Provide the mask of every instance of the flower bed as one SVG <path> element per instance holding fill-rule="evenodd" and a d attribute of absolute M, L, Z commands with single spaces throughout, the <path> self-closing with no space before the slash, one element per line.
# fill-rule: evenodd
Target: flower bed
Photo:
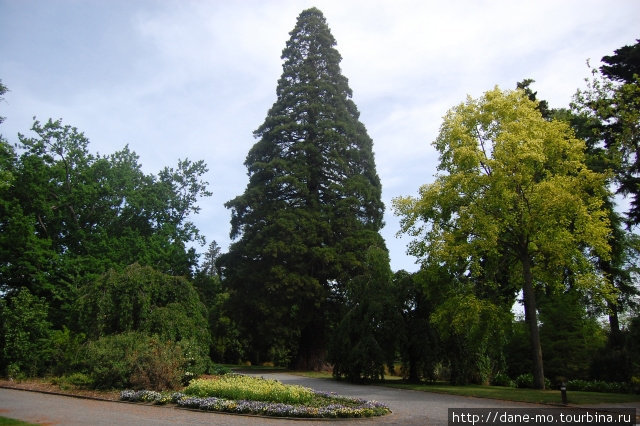
<path fill-rule="evenodd" d="M 121 392 L 121 400 L 136 402 L 144 402 L 162 405 L 172 403 L 180 407 L 209 411 L 270 416 L 308 418 L 350 418 L 380 416 L 390 413 L 389 408 L 378 402 L 340 396 L 332 393 L 320 392 L 298 386 L 285 385 L 277 381 L 261 379 L 235 375 L 235 378 L 227 378 L 226 383 L 216 385 L 212 382 L 221 382 L 221 379 L 193 380 L 184 392 L 164 393 L 144 390 L 140 391 L 126 390 Z M 253 399 L 233 399 L 210 395 L 221 389 L 224 394 L 232 382 L 237 382 L 240 395 L 245 387 L 253 387 L 259 400 Z M 297 401 L 305 401 L 294 403 L 281 402 L 282 394 L 293 395 L 304 395 Z M 266 397 L 273 391 L 273 398 Z"/>

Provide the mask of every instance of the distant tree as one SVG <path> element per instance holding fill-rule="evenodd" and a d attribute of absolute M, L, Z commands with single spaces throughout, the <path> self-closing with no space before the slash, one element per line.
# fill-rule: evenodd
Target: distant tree
<path fill-rule="evenodd" d="M 593 272 L 588 256 L 595 254 L 605 257 L 609 249 L 607 242 L 609 231 L 607 213 L 603 208 L 604 177 L 588 169 L 584 163 L 584 143 L 574 137 L 566 123 L 545 120 L 534 103 L 521 91 L 504 92 L 496 88 L 477 100 L 471 99 L 449 111 L 445 118 L 435 145 L 440 154 L 439 174 L 434 183 L 421 186 L 419 198 L 407 197 L 394 199 L 394 206 L 401 219 L 401 229 L 417 238 L 409 246 L 410 253 L 420 258 L 451 265 L 465 264 L 470 277 L 483 276 L 488 259 L 509 258 L 514 266 L 508 269 L 512 282 L 522 285 L 526 321 L 529 327 L 535 384 L 536 388 L 544 388 L 544 376 L 537 318 L 535 287 L 560 286 L 563 271 L 569 269 L 579 276 L 578 284 L 583 287 L 600 287 L 604 285 Z"/>
<path fill-rule="evenodd" d="M 541 326 L 540 331 L 541 343 L 545 351 L 545 371 L 554 384 L 571 379 L 581 379 L 588 380 L 590 376 L 590 369 L 592 362 L 598 351 L 605 347 L 606 339 L 606 334 L 598 322 L 597 318 L 589 315 L 585 307 L 586 303 L 581 300 L 584 296 L 574 289 L 570 289 L 564 292 L 541 297 L 539 301 Z"/>
<path fill-rule="evenodd" d="M 367 250 L 366 267 L 361 275 L 353 277 L 347 285 L 346 296 L 346 312 L 334 330 L 330 347 L 329 360 L 333 365 L 333 372 L 335 377 L 345 377 L 351 381 L 380 380 L 384 378 L 385 365 L 393 366 L 398 338 L 398 331 L 401 326 L 401 318 L 394 302 L 395 295 L 391 283 L 392 278 L 387 251 L 380 248 L 373 247 Z"/>
<path fill-rule="evenodd" d="M 469 383 L 484 384 L 489 384 L 493 376 L 504 368 L 504 357 L 503 352 L 506 341 L 506 334 L 507 326 L 511 320 L 511 313 L 503 310 L 489 301 L 480 299 L 470 292 L 466 293 L 458 291 L 449 292 L 447 299 L 438 306 L 432 317 L 432 321 L 437 330 L 442 341 L 442 345 L 451 370 L 450 377 L 451 384 L 464 385 Z"/>
<path fill-rule="evenodd" d="M 628 226 L 640 224 L 640 106 L 638 102 L 640 95 L 640 39 L 634 46 L 625 46 L 615 51 L 615 55 L 602 57 L 603 64 L 599 70 L 592 69 L 593 78 L 587 81 L 587 89 L 578 91 L 572 106 L 573 112 L 578 115 L 589 130 L 594 149 L 599 149 L 614 174 L 619 193 L 630 198 L 630 210 L 626 213 Z"/>
<path fill-rule="evenodd" d="M 334 47 L 336 43 L 320 10 L 312 8 L 301 13 L 282 54 L 283 72 L 276 89 L 277 97 L 264 122 L 253 134 L 259 139 L 249 152 L 245 161 L 250 179 L 245 192 L 225 205 L 232 210 L 231 235 L 236 240 L 221 260 L 224 281 L 230 289 L 232 308 L 243 333 L 249 337 L 253 361 L 265 360 L 274 349 L 282 360 L 290 356 L 292 365 L 302 368 L 318 368 L 322 366 L 326 351 L 328 327 L 347 281 L 363 273 L 366 251 L 371 246 L 384 248 L 384 241 L 378 232 L 383 227 L 383 209 L 380 180 L 376 172 L 371 140 L 362 124 L 346 78 L 340 73 L 340 53 Z"/>
<path fill-rule="evenodd" d="M 1 78 L 0 80 L 0 102 L 4 101 L 4 96 L 8 90 L 8 88 L 3 84 Z M 0 124 L 4 121 L 6 117 L 0 116 Z M 0 137 L 1 139 L 1 135 Z"/>
<path fill-rule="evenodd" d="M 200 296 L 201 300 L 208 309 L 208 321 L 211 337 L 210 358 L 219 362 L 239 363 L 243 353 L 241 338 L 235 323 L 231 320 L 228 308 L 229 292 L 223 286 L 217 270 L 216 263 L 220 256 L 221 250 L 217 242 L 213 241 L 204 255 L 202 263 L 193 279 L 193 284 Z"/>
<path fill-rule="evenodd" d="M 548 101 L 542 100 L 537 99 L 537 92 L 533 92 L 530 86 L 535 80 L 528 78 L 516 84 L 516 88 L 523 90 L 529 99 L 537 103 L 537 108 L 540 112 L 543 118 L 550 120 L 552 117 L 553 111 L 549 109 Z"/>
<path fill-rule="evenodd" d="M 603 57 L 599 71 L 592 69 L 593 77 L 587 81 L 587 88 L 576 93 L 570 109 L 556 115 L 570 123 L 578 135 L 586 141 L 587 165 L 593 170 L 608 174 L 611 187 L 617 187 L 617 192 L 631 198 L 631 208 L 624 217 L 616 211 L 613 195 L 604 199 L 608 209 L 612 232 L 609 241 L 612 256 L 604 259 L 596 258 L 596 262 L 603 275 L 613 284 L 617 291 L 616 300 L 610 300 L 602 312 L 608 314 L 610 327 L 608 349 L 612 352 L 619 352 L 624 344 L 619 316 L 629 309 L 633 309 L 639 293 L 637 276 L 639 248 L 636 235 L 629 231 L 631 226 L 639 224 L 638 193 L 640 178 L 639 148 L 640 138 L 640 108 L 636 100 L 640 97 L 640 42 L 632 46 L 625 46 L 615 51 L 615 55 Z"/>
<path fill-rule="evenodd" d="M 403 376 L 411 382 L 417 383 L 422 379 L 435 380 L 435 366 L 445 357 L 435 325 L 431 321 L 431 316 L 442 302 L 449 285 L 446 275 L 442 273 L 442 269 L 436 268 L 423 268 L 418 272 L 411 274 L 403 270 L 395 273 L 393 279 L 394 283 L 393 288 L 396 294 L 398 305 L 397 309 L 400 313 L 402 320 L 402 327 L 398 327 L 398 353 L 402 362 Z"/>

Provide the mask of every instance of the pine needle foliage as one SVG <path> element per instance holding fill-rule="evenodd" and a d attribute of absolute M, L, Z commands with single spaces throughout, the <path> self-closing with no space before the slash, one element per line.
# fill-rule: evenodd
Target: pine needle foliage
<path fill-rule="evenodd" d="M 224 278 L 231 291 L 231 301 L 237 320 L 249 339 L 253 361 L 280 357 L 275 361 L 307 364 L 319 362 L 324 350 L 325 332 L 337 305 L 330 303 L 339 299 L 342 288 L 349 278 L 360 273 L 364 264 L 364 254 L 369 246 L 385 247 L 379 232 L 383 225 L 384 206 L 381 200 L 381 183 L 376 171 L 371 139 L 362 123 L 346 78 L 342 75 L 340 67 L 341 56 L 335 47 L 336 42 L 320 9 L 312 8 L 301 12 L 282 54 L 283 72 L 277 84 L 277 99 L 254 134 L 257 140 L 246 156 L 249 181 L 244 193 L 225 204 L 232 211 L 231 236 L 236 240 L 221 260 Z"/>

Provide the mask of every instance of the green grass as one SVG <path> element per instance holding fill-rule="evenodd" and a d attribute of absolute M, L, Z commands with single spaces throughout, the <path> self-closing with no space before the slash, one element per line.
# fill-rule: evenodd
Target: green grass
<path fill-rule="evenodd" d="M 305 377 L 321 379 L 332 379 L 333 377 L 332 373 L 331 372 L 323 371 L 288 371 L 288 373 Z"/>
<path fill-rule="evenodd" d="M 268 371 L 273 370 L 284 371 L 282 372 L 289 371 L 284 367 L 264 365 L 255 365 L 233 364 L 220 364 L 234 371 Z"/>
<path fill-rule="evenodd" d="M 0 417 L 0 425 L 13 426 L 14 426 L 35 425 L 37 424 L 35 424 L 26 422 L 14 419 L 4 417 Z"/>
<path fill-rule="evenodd" d="M 392 382 L 388 382 L 384 385 L 396 388 L 448 394 L 466 396 L 497 399 L 522 402 L 552 404 L 562 404 L 560 391 L 556 390 L 542 390 L 514 388 L 495 386 L 482 386 L 478 385 L 456 386 L 437 384 L 420 384 L 420 385 Z M 640 401 L 640 395 L 573 391 L 567 391 L 568 403 L 579 405 L 636 402 Z"/>

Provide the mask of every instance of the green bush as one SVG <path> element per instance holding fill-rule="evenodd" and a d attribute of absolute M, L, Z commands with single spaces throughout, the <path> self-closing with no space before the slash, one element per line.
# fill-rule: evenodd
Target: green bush
<path fill-rule="evenodd" d="M 51 380 L 51 383 L 58 385 L 62 389 L 67 389 L 80 388 L 80 389 L 93 388 L 94 382 L 92 378 L 86 374 L 78 372 L 71 374 L 67 376 L 58 377 Z"/>
<path fill-rule="evenodd" d="M 231 373 L 231 369 L 223 365 L 217 365 L 217 364 L 212 366 L 209 372 L 212 374 L 217 375 L 223 375 Z"/>
<path fill-rule="evenodd" d="M 531 373 L 523 374 L 515 378 L 515 383 L 517 388 L 534 388 L 534 381 L 533 376 Z M 545 383 L 545 388 L 550 388 L 551 386 L 550 380 L 545 377 L 544 381 Z"/>
<path fill-rule="evenodd" d="M 56 376 L 60 376 L 76 372 L 81 364 L 81 348 L 86 338 L 84 334 L 77 334 L 72 332 L 64 326 L 62 330 L 52 330 L 47 346 L 48 372 Z"/>
<path fill-rule="evenodd" d="M 47 319 L 49 307 L 45 300 L 33 295 L 28 289 L 23 287 L 17 294 L 7 300 L 0 298 L 0 340 L 2 344 L 2 353 L 0 353 L 0 363 L 7 367 L 6 374 L 13 377 L 35 376 L 44 372 L 47 358 L 47 349 L 51 332 L 51 325 Z"/>
<path fill-rule="evenodd" d="M 103 337 L 86 345 L 83 353 L 85 370 L 93 381 L 94 387 L 103 389 L 114 388 L 128 388 L 160 390 L 179 388 L 191 361 L 186 357 L 182 344 L 169 341 L 164 341 L 155 336 L 148 336 L 139 332 L 128 332 L 121 334 Z"/>
<path fill-rule="evenodd" d="M 507 374 L 503 373 L 497 373 L 493 378 L 491 382 L 492 385 L 495 386 L 516 387 L 516 383 L 512 380 L 510 378 Z"/>
<path fill-rule="evenodd" d="M 163 340 L 178 341 L 187 339 L 196 342 L 204 354 L 208 355 L 210 338 L 207 321 L 207 310 L 200 300 L 198 293 L 190 282 L 184 278 L 164 274 L 149 267 L 133 264 L 121 271 L 112 270 L 81 288 L 76 308 L 79 315 L 79 322 L 85 326 L 87 335 L 93 339 L 103 336 L 135 331 L 141 331 L 148 335 L 157 335 Z"/>

